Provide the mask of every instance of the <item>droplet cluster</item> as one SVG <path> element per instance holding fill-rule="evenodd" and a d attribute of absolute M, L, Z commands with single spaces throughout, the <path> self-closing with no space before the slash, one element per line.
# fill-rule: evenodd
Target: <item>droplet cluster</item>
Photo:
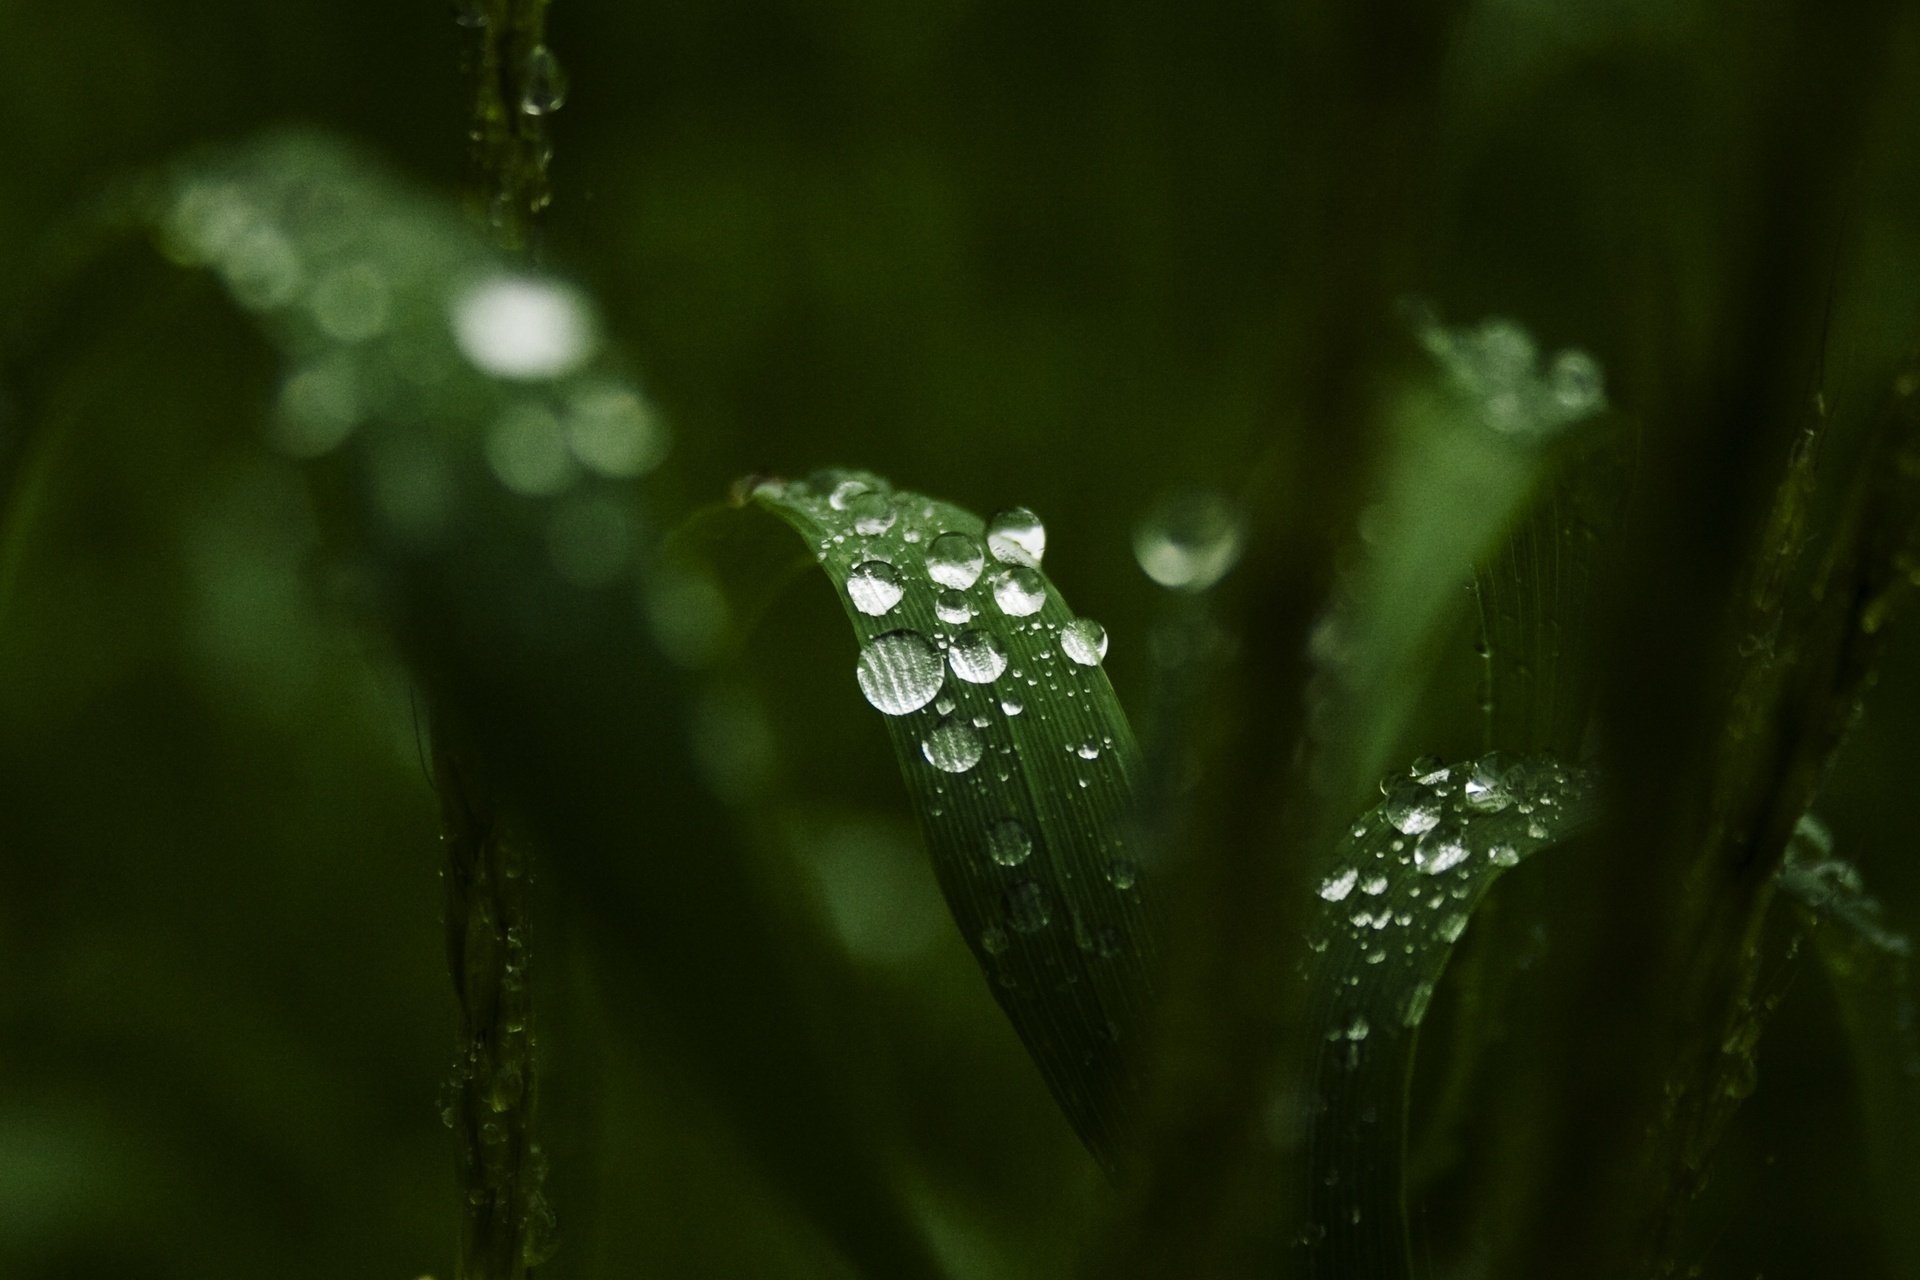
<path fill-rule="evenodd" d="M 1542 440 L 1607 408 L 1603 371 L 1591 354 L 1577 349 L 1564 349 L 1543 363 L 1533 338 L 1514 321 L 1491 317 L 1474 326 L 1448 326 L 1440 322 L 1429 304 L 1409 303 L 1408 307 L 1417 339 L 1439 365 L 1456 391 L 1472 404 L 1485 422 L 1499 434 Z"/>

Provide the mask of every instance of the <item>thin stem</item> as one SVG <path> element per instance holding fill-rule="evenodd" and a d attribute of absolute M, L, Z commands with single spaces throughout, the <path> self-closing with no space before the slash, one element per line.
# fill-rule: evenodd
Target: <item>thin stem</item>
<path fill-rule="evenodd" d="M 546 18 L 550 0 L 455 0 L 456 20 L 475 34 L 467 57 L 473 95 L 469 141 L 475 182 L 488 225 L 504 248 L 523 252 L 532 246 L 537 220 L 551 200 L 549 173 L 553 150 L 549 135 L 548 118 L 565 102 L 566 78 L 546 41 Z"/>

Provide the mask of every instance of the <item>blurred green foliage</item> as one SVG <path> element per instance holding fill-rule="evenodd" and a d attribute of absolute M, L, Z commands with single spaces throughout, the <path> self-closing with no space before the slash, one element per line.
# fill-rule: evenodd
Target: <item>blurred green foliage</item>
<path fill-rule="evenodd" d="M 1306 891 L 1326 869 L 1302 825 L 1344 825 L 1372 803 L 1364 762 L 1481 747 L 1471 567 L 1500 504 L 1441 482 L 1474 458 L 1420 427 L 1431 367 L 1394 303 L 1422 295 L 1459 320 L 1513 316 L 1547 348 L 1591 351 L 1639 448 L 1629 514 L 1575 650 L 1600 706 L 1588 739 L 1628 800 L 1608 842 L 1503 880 L 1441 992 L 1415 1110 L 1415 1250 L 1450 1275 L 1541 1275 L 1567 1218 L 1605 1155 L 1578 1090 L 1643 1068 L 1630 1029 L 1668 954 L 1661 920 L 1608 934 L 1634 901 L 1685 902 L 1701 876 L 1688 805 L 1718 776 L 1732 600 L 1785 455 L 1818 390 L 1832 424 L 1812 524 L 1827 528 L 1920 320 L 1920 12 L 1895 3 L 1479 3 L 623 5 L 563 0 L 547 32 L 570 77 L 535 254 L 583 284 L 674 436 L 650 519 L 718 499 L 737 476 L 851 462 L 982 512 L 1021 502 L 1047 518 L 1051 576 L 1115 638 L 1106 667 L 1171 786 L 1172 846 L 1201 853 L 1174 918 L 1193 941 L 1172 966 L 1155 1176 L 1112 1194 L 1061 1118 L 946 916 L 881 727 L 858 705 L 846 628 L 817 582 L 775 596 L 686 746 L 677 723 L 620 717 L 642 694 L 568 686 L 568 673 L 612 671 L 639 623 L 610 611 L 566 615 L 589 662 L 529 680 L 523 704 L 473 697 L 472 722 L 569 848 L 536 906 L 544 1116 L 560 1248 L 542 1276 L 877 1275 L 886 1211 L 906 1214 L 953 1276 L 1059 1277 L 1106 1238 L 1111 1274 L 1238 1276 L 1238 1225 L 1284 1199 L 1245 1152 L 1248 1082 L 1293 1042 L 1286 999 Z M 439 5 L 76 2 L 0 9 L 0 327 L 37 336 L 0 398 L 0 1276 L 450 1275 L 457 1145 L 438 1118 L 457 1021 L 445 967 L 437 819 L 419 688 L 496 689 L 497 670 L 420 671 L 421 631 L 377 627 L 337 555 L 337 511 L 264 441 L 280 374 L 271 351 L 205 278 L 117 249 L 60 292 L 51 324 L 38 285 L 99 193 L 199 147 L 294 123 L 339 133 L 451 209 L 470 194 L 465 33 Z M 1897 1088 L 1850 1058 L 1873 1035 L 1771 936 L 1758 982 L 1777 999 L 1756 1076 L 1670 1244 L 1708 1277 L 1912 1277 L 1912 1170 L 1866 1141 Z M 1920 646 L 1899 643 L 1819 801 L 1839 855 L 1858 864 L 1896 930 L 1920 920 L 1912 744 L 1920 731 Z M 1395 659 L 1330 728 L 1353 752 L 1310 807 L 1288 752 L 1330 727 L 1305 725 L 1313 622 L 1353 581 L 1380 584 L 1357 616 Z M 1133 526 L 1170 492 L 1217 489 L 1247 511 L 1246 562 L 1207 603 L 1169 597 L 1134 564 Z M 708 750 L 753 782 L 728 797 L 679 788 Z M 727 1005 L 734 975 L 779 971 L 784 982 Z M 1167 651 L 1213 654 L 1190 688 Z"/>

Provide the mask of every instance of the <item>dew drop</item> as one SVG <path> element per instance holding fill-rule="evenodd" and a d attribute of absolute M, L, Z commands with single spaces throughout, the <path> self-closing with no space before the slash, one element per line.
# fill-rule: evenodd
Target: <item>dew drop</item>
<path fill-rule="evenodd" d="M 868 536 L 875 536 L 886 533 L 897 521 L 897 513 L 890 499 L 886 494 L 871 489 L 854 496 L 847 504 L 846 510 L 853 518 L 856 532 Z"/>
<path fill-rule="evenodd" d="M 1019 716 L 1024 710 L 1024 704 L 1016 698 L 1003 698 L 1000 703 L 1003 713 L 1009 716 Z"/>
<path fill-rule="evenodd" d="M 1004 929 L 997 926 L 987 926 L 980 935 L 980 944 L 983 951 L 990 955 L 997 956 L 1004 954 L 1009 946 L 1010 940 Z"/>
<path fill-rule="evenodd" d="M 971 770 L 980 760 L 984 752 L 984 745 L 978 732 L 963 719 L 948 718 L 935 725 L 921 742 L 923 757 L 936 768 L 948 773 L 961 774 Z"/>
<path fill-rule="evenodd" d="M 1098 666 L 1107 652 L 1108 640 L 1104 627 L 1088 618 L 1076 618 L 1064 625 L 1059 638 L 1061 650 L 1075 663 L 1085 666 Z"/>
<path fill-rule="evenodd" d="M 1039 517 L 1032 510 L 1022 507 L 1013 507 L 995 514 L 987 525 L 987 547 L 993 558 L 1001 563 L 1037 567 L 1043 558 L 1046 544 L 1046 531 Z"/>
<path fill-rule="evenodd" d="M 1338 902 L 1344 900 L 1354 887 L 1358 879 L 1358 871 L 1348 868 L 1326 879 L 1318 888 L 1319 896 L 1329 902 Z"/>
<path fill-rule="evenodd" d="M 1356 1013 L 1349 1022 L 1345 1030 L 1345 1036 L 1349 1041 L 1358 1042 L 1366 1039 L 1370 1032 L 1370 1025 L 1366 1017 L 1362 1014 Z"/>
<path fill-rule="evenodd" d="M 567 74 L 548 46 L 538 43 L 527 55 L 524 66 L 524 79 L 520 106 L 524 114 L 537 117 L 549 114 L 564 106 L 569 86 Z"/>
<path fill-rule="evenodd" d="M 1362 892 L 1370 896 L 1379 896 L 1387 892 L 1390 884 L 1384 875 L 1376 875 L 1367 879 L 1360 887 Z"/>
<path fill-rule="evenodd" d="M 978 630 L 967 630 L 954 639 L 948 651 L 948 660 L 955 675 L 969 683 L 984 684 L 993 682 L 1004 672 L 1008 661 L 1004 648 L 998 639 L 990 633 Z"/>
<path fill-rule="evenodd" d="M 1548 382 L 1553 398 L 1562 409 L 1571 414 L 1582 415 L 1599 410 L 1605 403 L 1604 378 L 1600 365 L 1589 353 L 1576 349 L 1568 349 L 1558 354 L 1548 372 Z"/>
<path fill-rule="evenodd" d="M 1490 847 L 1488 851 L 1488 858 L 1493 864 L 1503 867 L 1511 867 L 1517 865 L 1521 861 L 1519 851 L 1511 844 L 1501 843 Z"/>
<path fill-rule="evenodd" d="M 942 586 L 965 590 L 978 580 L 986 559 L 977 540 L 965 533 L 949 531 L 936 538 L 926 552 L 926 565 L 929 576 Z"/>
<path fill-rule="evenodd" d="M 481 371 L 499 377 L 522 380 L 555 378 L 572 371 L 587 359 L 596 343 L 595 324 L 584 300 L 575 291 L 550 281 L 536 278 L 504 276 L 486 280 L 460 293 L 452 305 L 452 324 L 461 352 Z"/>
<path fill-rule="evenodd" d="M 1015 867 L 1026 861 L 1032 852 L 1032 842 L 1025 825 L 1016 819 L 1008 818 L 997 822 L 987 833 L 988 852 L 994 863 L 1004 867 Z"/>
<path fill-rule="evenodd" d="M 1121 858 L 1108 862 L 1105 872 L 1105 877 L 1110 885 L 1117 890 L 1126 891 L 1133 889 L 1138 882 L 1138 867 L 1132 862 Z"/>
<path fill-rule="evenodd" d="M 1463 828 L 1456 821 L 1448 820 L 1434 824 L 1414 846 L 1414 864 L 1427 875 L 1437 875 L 1452 869 L 1467 860 L 1469 853 Z"/>
<path fill-rule="evenodd" d="M 925 706 L 935 698 L 944 683 L 945 665 L 939 653 L 923 635 L 910 630 L 899 630 L 879 636 L 864 649 L 857 663 L 856 674 L 861 690 L 869 703 L 884 714 L 902 715 Z"/>
<path fill-rule="evenodd" d="M 936 616 L 943 622 L 954 625 L 964 624 L 971 620 L 973 613 L 972 605 L 963 591 L 949 588 L 941 590 L 936 597 L 934 607 Z"/>
<path fill-rule="evenodd" d="M 1444 918 L 1436 929 L 1436 936 L 1449 943 L 1457 941 L 1464 932 L 1469 918 L 1463 913 L 1453 913 Z"/>
<path fill-rule="evenodd" d="M 1143 572 L 1158 585 L 1181 591 L 1200 592 L 1214 585 L 1230 571 L 1239 558 L 1242 545 L 1242 524 L 1227 501 L 1212 493 L 1180 494 L 1160 501 L 1141 522 L 1133 534 L 1134 555 Z"/>
<path fill-rule="evenodd" d="M 1418 835 L 1430 830 L 1440 820 L 1440 807 L 1428 789 L 1415 782 L 1403 781 L 1393 787 L 1384 805 L 1384 814 L 1391 825 L 1405 835 Z"/>
<path fill-rule="evenodd" d="M 1004 615 L 1015 617 L 1026 617 L 1038 613 L 1045 604 L 1046 591 L 1043 579 L 1034 569 L 1024 566 L 1008 566 L 996 571 L 992 578 L 992 591 L 996 603 Z"/>
<path fill-rule="evenodd" d="M 1052 918 L 1051 903 L 1045 888 L 1036 882 L 1029 880 L 1012 885 L 1006 892 L 1004 901 L 1008 923 L 1016 932 L 1027 934 L 1035 933 L 1047 926 Z"/>
<path fill-rule="evenodd" d="M 849 573 L 846 584 L 849 597 L 860 612 L 869 616 L 882 616 L 892 610 L 904 596 L 904 589 L 898 573 L 892 565 L 882 561 L 866 561 L 854 567 Z"/>

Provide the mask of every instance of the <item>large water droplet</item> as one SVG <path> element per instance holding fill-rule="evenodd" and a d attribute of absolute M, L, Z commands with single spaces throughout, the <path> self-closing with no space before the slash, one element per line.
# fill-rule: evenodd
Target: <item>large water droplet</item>
<path fill-rule="evenodd" d="M 946 587 L 964 589 L 971 587 L 978 579 L 985 562 L 985 557 L 977 540 L 965 533 L 949 531 L 936 538 L 926 553 L 926 565 L 929 576 L 936 582 Z"/>
<path fill-rule="evenodd" d="M 1175 495 L 1158 503 L 1136 529 L 1133 540 L 1136 560 L 1148 577 L 1158 584 L 1176 590 L 1200 592 L 1214 585 L 1231 570 L 1241 554 L 1243 538 L 1241 522 L 1231 506 L 1216 494 L 1202 493 Z"/>
<path fill-rule="evenodd" d="M 1441 814 L 1440 806 L 1430 791 L 1419 783 L 1408 780 L 1394 785 L 1384 804 L 1384 815 L 1392 826 L 1405 835 L 1418 835 L 1428 831 L 1439 821 Z"/>
<path fill-rule="evenodd" d="M 853 517 L 856 532 L 868 536 L 876 536 L 887 532 L 897 520 L 897 513 L 888 495 L 874 490 L 869 490 L 855 496 L 847 503 L 846 510 Z"/>
<path fill-rule="evenodd" d="M 828 494 L 828 505 L 836 511 L 847 511 L 852 502 L 861 495 L 872 491 L 872 487 L 865 481 L 857 479 L 845 479 L 836 483 Z"/>
<path fill-rule="evenodd" d="M 1046 531 L 1039 517 L 1028 508 L 1014 507 L 993 515 L 987 526 L 987 546 L 994 559 L 1003 563 L 1037 567 L 1043 558 L 1046 544 Z"/>
<path fill-rule="evenodd" d="M 1509 807 L 1515 799 L 1510 788 L 1511 772 L 1501 753 L 1491 753 L 1473 765 L 1463 786 L 1462 799 L 1469 808 L 1481 812 L 1499 812 Z"/>
<path fill-rule="evenodd" d="M 856 566 L 848 573 L 847 586 L 849 597 L 860 612 L 869 616 L 882 616 L 894 608 L 904 596 L 904 590 L 899 574 L 892 565 L 882 561 L 866 561 Z"/>
<path fill-rule="evenodd" d="M 1101 625 L 1088 618 L 1077 618 L 1070 621 L 1062 628 L 1059 639 L 1061 650 L 1075 663 L 1085 666 L 1098 666 L 1108 649 L 1108 636 Z"/>
<path fill-rule="evenodd" d="M 973 611 L 970 601 L 964 592 L 949 588 L 941 590 L 936 597 L 934 607 L 936 616 L 940 621 L 954 625 L 964 624 L 972 619 Z"/>
<path fill-rule="evenodd" d="M 1009 660 L 999 640 L 990 633 L 978 630 L 966 630 L 954 639 L 948 651 L 948 659 L 954 674 L 963 680 L 977 684 L 991 683 L 1003 673 Z"/>
<path fill-rule="evenodd" d="M 520 108 L 528 116 L 544 116 L 560 109 L 565 103 L 569 86 L 568 75 L 548 46 L 539 43 L 527 54 L 523 70 L 523 85 Z"/>
<path fill-rule="evenodd" d="M 1037 932 L 1050 923 L 1052 916 L 1051 901 L 1044 887 L 1033 881 L 1023 881 L 1007 889 L 1004 901 L 1009 925 L 1017 932 L 1028 934 Z"/>
<path fill-rule="evenodd" d="M 1008 818 L 995 823 L 987 833 L 988 852 L 994 863 L 1004 867 L 1015 867 L 1026 861 L 1032 852 L 1032 842 L 1025 825 L 1016 819 Z"/>
<path fill-rule="evenodd" d="M 942 721 L 929 731 L 921 743 L 923 757 L 935 767 L 945 772 L 959 774 L 972 769 L 983 756 L 984 745 L 979 733 L 964 719 L 951 717 Z"/>
<path fill-rule="evenodd" d="M 1318 888 L 1319 896 L 1329 902 L 1338 902 L 1344 900 L 1354 887 L 1358 879 L 1358 871 L 1349 867 L 1329 877 Z"/>
<path fill-rule="evenodd" d="M 992 590 L 996 604 L 1005 615 L 1016 617 L 1030 616 L 1040 611 L 1045 604 L 1046 596 L 1044 581 L 1036 570 L 1025 566 L 1009 566 L 996 571 L 992 579 Z"/>
<path fill-rule="evenodd" d="M 920 633 L 909 630 L 899 630 L 879 636 L 864 649 L 857 663 L 856 676 L 864 696 L 871 705 L 888 715 L 902 715 L 925 706 L 935 698 L 944 683 L 945 665 L 937 649 Z"/>
<path fill-rule="evenodd" d="M 1460 865 L 1469 857 L 1464 830 L 1456 821 L 1448 820 L 1434 824 L 1415 845 L 1414 858 L 1416 866 L 1428 875 L 1438 875 Z"/>

